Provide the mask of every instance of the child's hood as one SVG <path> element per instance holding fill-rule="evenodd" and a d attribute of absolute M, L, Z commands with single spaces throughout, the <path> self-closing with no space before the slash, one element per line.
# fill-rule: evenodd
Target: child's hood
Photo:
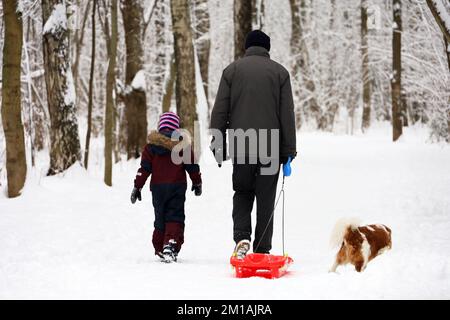
<path fill-rule="evenodd" d="M 170 132 L 160 132 L 153 129 L 148 136 L 148 142 L 151 146 L 152 150 L 155 154 L 164 154 L 172 151 L 173 148 L 179 144 L 182 144 L 179 146 L 183 149 L 190 146 L 190 138 L 187 136 L 182 136 L 177 133 L 173 134 Z"/>

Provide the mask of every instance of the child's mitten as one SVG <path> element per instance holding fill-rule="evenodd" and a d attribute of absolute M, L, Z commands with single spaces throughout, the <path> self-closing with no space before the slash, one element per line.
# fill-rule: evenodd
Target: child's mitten
<path fill-rule="evenodd" d="M 193 192 L 194 190 L 194 192 L 196 196 L 200 196 L 202 193 L 202 185 L 200 184 L 196 184 L 198 185 L 193 185 L 191 189 Z"/>
<path fill-rule="evenodd" d="M 131 201 L 133 205 L 136 201 L 137 198 L 140 202 L 142 200 L 141 195 L 141 188 L 138 188 L 134 187 L 131 194 Z"/>

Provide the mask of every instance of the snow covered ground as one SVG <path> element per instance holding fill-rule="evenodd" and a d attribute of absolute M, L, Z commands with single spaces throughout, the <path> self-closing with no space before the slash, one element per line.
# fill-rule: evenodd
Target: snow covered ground
<path fill-rule="evenodd" d="M 212 162 L 212 157 L 206 151 L 202 159 L 204 194 L 198 198 L 189 192 L 186 207 L 187 218 L 186 241 L 177 264 L 163 265 L 154 257 L 151 242 L 153 215 L 150 192 L 145 188 L 142 201 L 132 206 L 129 197 L 138 161 L 122 162 L 114 167 L 114 187 L 108 188 L 102 184 L 101 141 L 94 141 L 89 172 L 76 165 L 62 176 L 44 177 L 45 167 L 30 172 L 23 197 L 7 200 L 3 184 L 0 191 L 0 298 L 57 298 L 216 299 L 369 299 L 450 298 L 450 147 L 443 145 L 426 143 L 426 132 L 416 128 L 406 130 L 405 139 L 395 144 L 391 143 L 389 129 L 374 130 L 366 136 L 347 136 L 319 133 L 300 133 L 299 138 L 299 158 L 293 163 L 293 175 L 286 180 L 286 215 L 287 252 L 296 260 L 288 276 L 275 280 L 234 278 L 228 260 L 233 247 L 231 212 L 232 205 L 231 168 L 229 163 L 220 169 Z M 365 223 L 384 223 L 393 230 L 393 250 L 372 260 L 365 272 L 359 274 L 350 266 L 338 269 L 339 274 L 327 273 L 336 252 L 328 247 L 330 232 L 337 219 L 350 216 L 360 217 Z M 273 253 L 281 253 L 280 212 L 277 208 Z M 47 159 L 41 155 L 40 161 L 46 163 Z"/>

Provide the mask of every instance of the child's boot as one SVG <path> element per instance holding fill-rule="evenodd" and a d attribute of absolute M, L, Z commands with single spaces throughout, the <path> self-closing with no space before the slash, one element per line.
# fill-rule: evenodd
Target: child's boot
<path fill-rule="evenodd" d="M 164 237 L 164 231 L 155 228 L 153 234 L 152 241 L 155 251 L 155 255 L 162 259 L 164 259 L 163 251 Z"/>
<path fill-rule="evenodd" d="M 169 263 L 176 262 L 177 260 L 177 253 L 176 249 L 177 245 L 176 241 L 174 239 L 170 239 L 168 243 L 169 244 L 164 245 L 164 248 L 162 253 L 163 255 L 163 262 Z"/>

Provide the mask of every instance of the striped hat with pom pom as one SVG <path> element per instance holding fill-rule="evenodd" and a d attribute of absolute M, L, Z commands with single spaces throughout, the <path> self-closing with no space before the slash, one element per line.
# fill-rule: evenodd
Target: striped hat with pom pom
<path fill-rule="evenodd" d="M 160 117 L 158 126 L 158 130 L 161 131 L 166 129 L 167 130 L 175 130 L 179 129 L 180 125 L 180 119 L 178 115 L 172 112 L 164 112 Z"/>

